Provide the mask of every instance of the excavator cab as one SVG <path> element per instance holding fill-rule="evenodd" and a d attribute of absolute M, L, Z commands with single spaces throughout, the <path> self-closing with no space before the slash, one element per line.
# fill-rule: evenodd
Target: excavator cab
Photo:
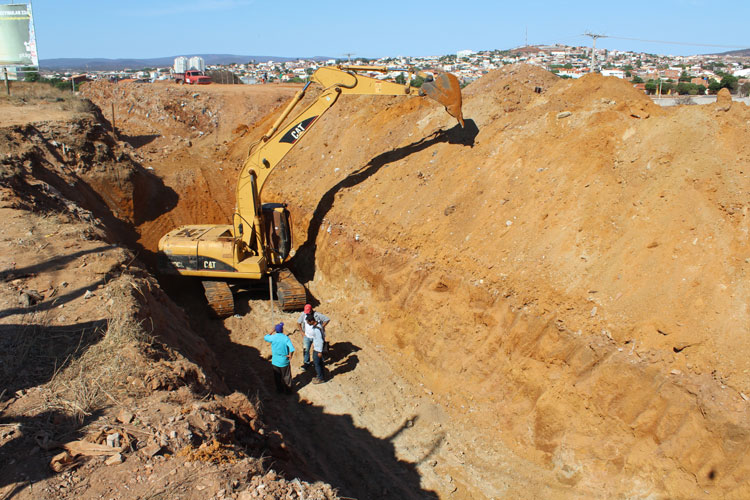
<path fill-rule="evenodd" d="M 263 228 L 265 240 L 267 242 L 268 258 L 271 265 L 282 265 L 289 255 L 292 247 L 292 242 L 290 214 L 285 204 L 277 203 L 266 203 L 262 205 L 263 221 Z"/>

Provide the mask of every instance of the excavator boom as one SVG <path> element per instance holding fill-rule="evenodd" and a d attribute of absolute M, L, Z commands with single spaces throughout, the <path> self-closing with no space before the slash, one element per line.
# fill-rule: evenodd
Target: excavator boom
<path fill-rule="evenodd" d="M 260 216 L 261 209 L 260 194 L 267 178 L 272 171 L 318 119 L 334 105 L 340 95 L 345 94 L 364 95 L 425 96 L 438 102 L 463 125 L 460 85 L 456 77 L 450 74 L 439 74 L 437 78 L 426 81 L 423 85 L 424 90 L 390 81 L 377 79 L 358 74 L 353 69 L 381 72 L 388 72 L 389 68 L 373 66 L 347 67 L 325 67 L 315 70 L 309 82 L 293 99 L 271 128 L 251 150 L 239 175 L 236 198 L 237 206 L 233 224 L 235 237 L 240 237 L 246 249 L 253 242 L 264 248 Z M 307 107 L 285 125 L 281 126 L 297 104 L 301 101 L 309 85 L 314 82 L 323 87 L 322 93 Z M 246 231 L 247 226 L 251 226 L 253 231 Z"/>

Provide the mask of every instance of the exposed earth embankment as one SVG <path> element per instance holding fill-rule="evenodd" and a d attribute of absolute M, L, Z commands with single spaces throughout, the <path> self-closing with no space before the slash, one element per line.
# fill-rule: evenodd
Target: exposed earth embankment
<path fill-rule="evenodd" d="M 273 428 L 285 437 L 276 454 L 289 478 L 324 479 L 346 496 L 362 498 L 743 498 L 750 494 L 748 449 L 750 380 L 748 325 L 750 110 L 722 94 L 714 105 L 662 108 L 621 80 L 593 75 L 571 82 L 529 66 L 510 66 L 487 75 L 464 89 L 464 130 L 433 102 L 417 99 L 346 96 L 314 126 L 269 178 L 263 201 L 287 201 L 294 215 L 296 251 L 291 264 L 320 310 L 332 317 L 332 381 L 313 387 L 301 373 L 299 399 L 281 402 L 268 391 L 262 336 L 280 318 L 293 326 L 296 315 L 272 316 L 268 303 L 255 295 L 239 297 L 239 317 L 213 322 L 190 287 L 177 287 L 171 294 L 188 315 L 163 296 L 164 307 L 200 335 L 188 350 L 166 332 L 164 342 L 200 370 L 193 379 L 216 380 L 227 392 L 258 393 Z M 102 111 L 88 123 L 72 117 L 68 125 L 12 125 L 4 130 L 11 157 L 5 187 L 20 210 L 40 205 L 85 218 L 99 238 L 126 243 L 148 262 L 160 236 L 178 224 L 227 222 L 234 205 L 235 177 L 251 143 L 266 130 L 295 88 L 214 86 L 202 88 L 96 83 L 81 90 Z M 99 250 L 86 266 L 100 265 L 109 250 Z M 114 280 L 110 267 L 103 266 L 104 284 Z M 41 180 L 55 189 L 26 187 Z M 113 107 L 119 136 L 110 131 Z M 112 262 L 127 267 L 130 253 Z M 86 130 L 68 138 L 63 128 Z"/>

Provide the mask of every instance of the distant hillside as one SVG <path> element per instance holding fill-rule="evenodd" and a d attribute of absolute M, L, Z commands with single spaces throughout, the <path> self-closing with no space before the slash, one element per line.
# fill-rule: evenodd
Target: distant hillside
<path fill-rule="evenodd" d="M 140 69 L 149 67 L 165 67 L 172 66 L 176 56 L 142 59 L 129 58 L 125 59 L 89 58 L 70 58 L 40 59 L 40 66 L 41 70 L 85 70 L 102 71 L 132 69 Z M 199 56 L 203 58 L 207 65 L 218 64 L 245 63 L 250 61 L 265 62 L 270 60 L 282 62 L 299 60 L 299 58 L 268 56 L 236 55 L 228 54 L 183 54 L 188 57 Z M 330 57 L 317 56 L 307 59 L 322 60 L 332 59 Z"/>
<path fill-rule="evenodd" d="M 727 56 L 750 57 L 750 48 L 746 48 L 748 49 L 743 49 L 724 52 L 723 53 L 713 54 L 711 55 L 726 56 Z"/>

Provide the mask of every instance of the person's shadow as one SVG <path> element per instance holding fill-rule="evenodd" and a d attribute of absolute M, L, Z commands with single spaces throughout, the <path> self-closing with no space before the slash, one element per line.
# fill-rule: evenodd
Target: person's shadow
<path fill-rule="evenodd" d="M 355 353 L 362 349 L 349 341 L 344 342 L 330 343 L 328 350 L 324 355 L 324 363 L 325 379 L 329 380 L 339 375 L 353 371 L 359 362 L 359 358 Z M 293 379 L 293 386 L 294 390 L 298 390 L 311 383 L 316 374 L 314 367 L 312 366 L 307 369 L 302 369 Z"/>
<path fill-rule="evenodd" d="M 283 436 L 283 447 L 271 441 L 258 445 L 258 433 L 239 426 L 236 433 L 249 454 L 271 456 L 268 465 L 290 480 L 296 477 L 311 483 L 325 481 L 338 491 L 340 496 L 363 499 L 378 498 L 438 500 L 435 491 L 424 488 L 418 466 L 436 453 L 443 443 L 443 434 L 436 435 L 434 441 L 426 446 L 420 458 L 413 462 L 398 458 L 394 444 L 395 439 L 410 427 L 416 416 L 397 426 L 392 433 L 382 438 L 374 436 L 369 429 L 357 426 L 350 415 L 328 414 L 323 406 L 314 404 L 296 394 L 276 394 L 272 368 L 269 359 L 255 347 L 233 341 L 233 333 L 226 329 L 222 322 L 209 319 L 207 306 L 196 304 L 200 301 L 194 296 L 182 305 L 194 311 L 190 316 L 192 329 L 200 332 L 218 358 L 222 360 L 221 375 L 229 391 L 239 391 L 258 401 L 266 431 L 261 438 L 272 440 Z M 359 361 L 355 353 L 361 349 L 350 342 L 334 342 L 328 352 L 329 375 L 334 377 L 354 369 Z M 293 358 L 294 390 L 298 390 L 311 381 L 315 373 L 314 368 L 300 373 L 301 348 Z M 264 332 L 252 333 L 262 336 Z"/>
<path fill-rule="evenodd" d="M 329 377 L 333 377 L 353 371 L 359 363 L 359 358 L 355 353 L 361 349 L 349 341 L 332 343 L 327 354 L 327 367 L 329 370 Z"/>

